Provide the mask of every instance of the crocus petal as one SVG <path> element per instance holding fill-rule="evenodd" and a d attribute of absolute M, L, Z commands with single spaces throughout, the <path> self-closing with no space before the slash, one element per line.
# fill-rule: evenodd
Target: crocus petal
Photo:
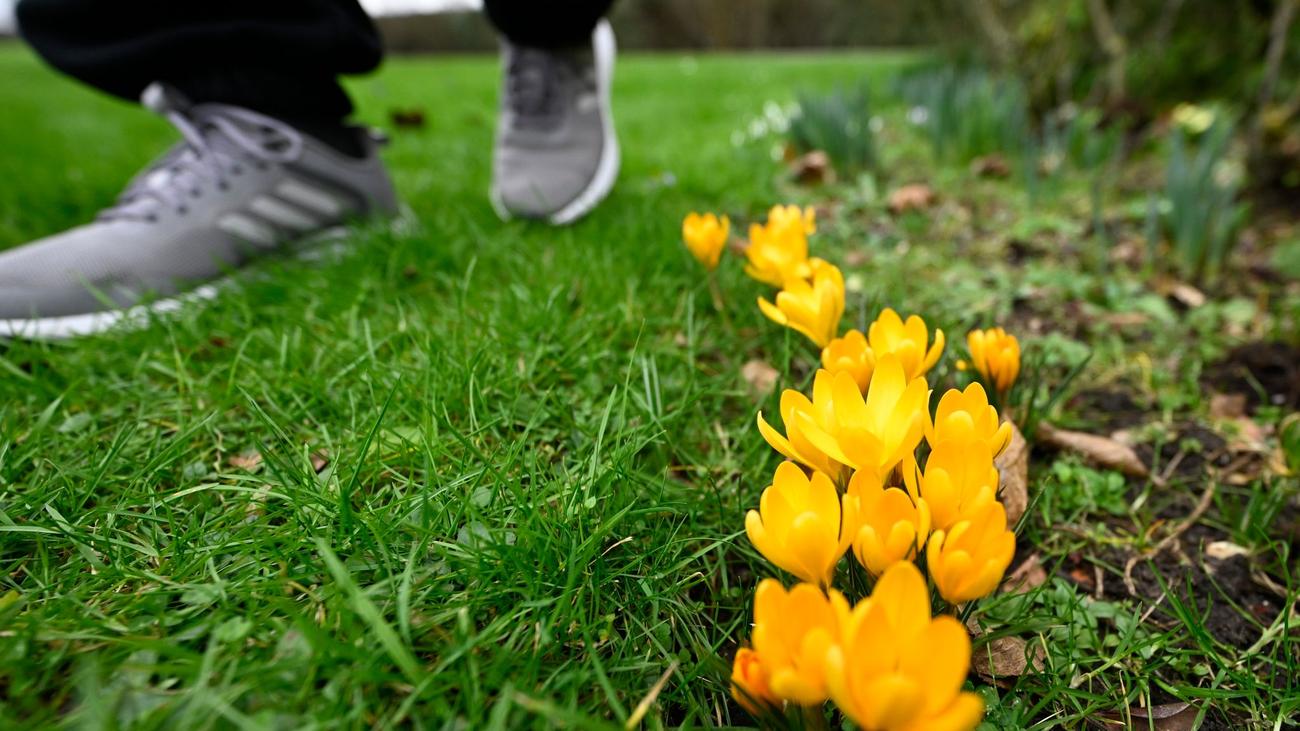
<path fill-rule="evenodd" d="M 952 617 L 946 615 L 934 619 L 916 642 L 904 649 L 901 668 L 910 675 L 918 679 L 927 692 L 925 714 L 936 714 L 942 711 L 954 701 L 966 677 L 970 665 L 971 645 L 968 633 L 960 623 Z"/>
<path fill-rule="evenodd" d="M 929 593 L 919 570 L 911 562 L 899 562 L 890 567 L 881 578 L 872 592 L 872 602 L 884 608 L 900 642 L 908 642 L 922 631 L 930 619 Z"/>
<path fill-rule="evenodd" d="M 771 320 L 776 323 L 784 326 L 789 324 L 789 320 L 786 314 L 775 305 L 771 303 L 765 298 L 759 297 L 757 301 L 759 307 L 763 314 Z"/>
<path fill-rule="evenodd" d="M 943 352 L 945 345 L 945 337 L 942 329 L 935 329 L 934 343 L 928 352 L 918 375 L 928 372 L 937 363 Z"/>
<path fill-rule="evenodd" d="M 770 446 L 787 458 L 796 461 L 805 462 L 795 451 L 788 440 L 767 423 L 764 419 L 761 410 L 757 417 L 758 427 L 761 434 Z"/>
<path fill-rule="evenodd" d="M 969 731 L 979 725 L 984 713 L 984 703 L 980 696 L 972 692 L 963 692 L 948 708 L 938 715 L 927 717 L 908 727 L 902 731 Z"/>

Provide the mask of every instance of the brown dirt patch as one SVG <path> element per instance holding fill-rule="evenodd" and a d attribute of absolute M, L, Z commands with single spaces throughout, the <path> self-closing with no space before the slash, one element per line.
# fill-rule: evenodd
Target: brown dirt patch
<path fill-rule="evenodd" d="M 1246 398 L 1247 412 L 1251 413 L 1264 404 L 1300 410 L 1300 346 L 1276 342 L 1255 341 L 1236 347 L 1223 359 L 1207 366 L 1201 382 L 1212 390 L 1226 394 L 1243 394 Z"/>

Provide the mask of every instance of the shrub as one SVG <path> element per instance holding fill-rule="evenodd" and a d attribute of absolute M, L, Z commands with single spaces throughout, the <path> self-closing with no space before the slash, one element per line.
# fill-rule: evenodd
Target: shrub
<path fill-rule="evenodd" d="M 790 119 L 788 133 L 791 144 L 801 152 L 824 151 L 838 170 L 846 172 L 880 172 L 868 85 L 863 83 L 854 88 L 837 90 L 827 94 L 800 94 L 797 107 Z"/>
<path fill-rule="evenodd" d="M 908 117 L 923 130 L 937 158 L 949 162 L 967 163 L 979 156 L 997 153 L 1017 157 L 1031 156 L 1037 148 L 1033 133 L 1027 99 L 1023 86 L 1009 77 L 996 76 L 980 69 L 968 69 L 948 66 L 921 70 L 901 77 L 898 92 L 913 108 Z"/>
<path fill-rule="evenodd" d="M 1197 140 L 1191 141 L 1180 127 L 1175 126 L 1170 134 L 1164 198 L 1160 205 L 1161 219 L 1179 274 L 1199 283 L 1218 273 L 1235 243 L 1246 213 L 1246 207 L 1238 201 L 1241 178 L 1231 173 L 1227 156 L 1233 133 L 1233 124 L 1217 119 Z"/>

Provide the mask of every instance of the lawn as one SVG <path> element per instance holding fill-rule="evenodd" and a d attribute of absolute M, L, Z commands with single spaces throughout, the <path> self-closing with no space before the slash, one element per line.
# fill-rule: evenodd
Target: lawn
<path fill-rule="evenodd" d="M 950 354 L 930 378 L 936 392 L 966 377 L 954 367 L 968 328 L 1002 324 L 1020 335 L 1043 393 L 1065 389 L 1048 416 L 1056 425 L 1130 442 L 1151 476 L 1131 478 L 1067 450 L 1035 445 L 1029 472 L 1030 507 L 1012 566 L 1031 580 L 980 605 L 976 661 L 1004 637 L 1028 643 L 1029 668 L 969 675 L 988 706 L 988 728 L 1119 728 L 1101 714 L 1144 728 L 1187 728 L 1144 719 L 1153 705 L 1207 728 L 1279 728 L 1300 718 L 1296 484 L 1276 446 L 1285 416 L 1300 406 L 1296 280 L 1275 274 L 1232 278 L 1203 299 L 1149 277 L 1122 246 L 1141 229 L 1142 170 L 1097 194 L 1093 174 L 1067 174 L 1031 185 L 930 156 L 891 80 L 918 59 L 886 52 L 832 55 L 634 56 L 621 59 L 614 94 L 625 165 L 614 195 L 588 219 L 566 230 L 498 221 L 486 200 L 497 69 L 492 58 L 392 59 L 377 76 L 352 81 L 361 120 L 386 127 L 391 109 L 424 109 L 423 129 L 392 129 L 387 159 L 415 221 L 396 229 L 358 227 L 346 249 L 310 263 L 288 258 L 265 263 L 213 303 L 140 329 L 62 344 L 0 343 L 0 725 L 24 728 L 621 728 L 646 700 L 645 728 L 753 725 L 727 692 L 730 660 L 749 631 L 754 583 L 774 572 L 745 538 L 744 521 L 780 459 L 754 429 L 754 412 L 775 413 L 781 388 L 807 389 L 818 353 L 762 317 L 753 300 L 770 293 L 729 264 L 719 269 L 720 311 L 700 268 L 680 244 L 680 219 L 690 209 L 727 212 L 739 226 L 784 201 L 818 205 L 814 252 L 843 266 L 849 293 L 846 324 L 863 329 L 887 305 L 948 332 Z M 84 222 L 173 137 L 165 123 L 57 77 L 17 46 L 0 48 L 0 248 Z M 818 188 L 792 185 L 764 115 L 805 91 L 856 85 L 867 78 L 877 90 L 888 179 L 848 178 Z M 923 209 L 891 214 L 886 190 L 924 181 L 939 197 Z M 1245 253 L 1264 267 L 1297 230 L 1281 223 Z M 772 367 L 774 390 L 753 376 Z M 1123 569 L 1136 556 L 1133 592 Z"/>
<path fill-rule="evenodd" d="M 825 87 L 895 67 L 902 57 L 883 54 L 773 57 L 635 57 L 622 60 L 615 93 L 626 165 L 616 194 L 588 220 L 568 230 L 497 221 L 486 198 L 497 75 L 495 59 L 394 59 L 377 76 L 353 82 L 363 121 L 386 125 L 390 107 L 426 109 L 426 129 L 394 132 L 387 159 L 418 222 L 401 234 L 363 230 L 338 262 L 274 262 L 214 304 L 146 330 L 58 345 L 0 344 L 0 595 L 13 590 L 0 617 L 0 688 L 5 722 L 33 728 L 70 718 L 125 727 L 366 727 L 414 723 L 429 728 L 547 726 L 566 716 L 623 719 L 673 661 L 682 663 L 653 716 L 699 724 L 732 714 L 711 659 L 731 653 L 746 598 L 725 564 L 757 560 L 735 541 L 747 507 L 737 475 L 770 456 L 753 431 L 753 407 L 732 361 L 746 346 L 706 314 L 708 295 L 678 237 L 682 212 L 705 203 L 758 212 L 773 199 L 768 150 L 738 150 L 728 141 L 744 117 L 801 86 Z M 0 246 L 10 246 L 87 220 L 174 136 L 163 122 L 59 78 L 18 47 L 5 46 L 0 64 Z"/>

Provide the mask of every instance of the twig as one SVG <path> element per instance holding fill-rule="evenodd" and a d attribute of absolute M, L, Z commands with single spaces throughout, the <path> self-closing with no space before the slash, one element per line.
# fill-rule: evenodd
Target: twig
<path fill-rule="evenodd" d="M 1157 48 L 1163 45 L 1172 31 L 1185 0 L 1166 0 L 1159 20 L 1150 38 L 1150 47 Z"/>
<path fill-rule="evenodd" d="M 987 0 L 976 0 L 968 4 L 963 3 L 974 15 L 979 26 L 989 43 L 1000 66 L 1004 68 L 1008 67 L 1014 62 L 1016 54 L 1015 43 L 1012 35 L 1000 17 L 997 8 Z"/>
<path fill-rule="evenodd" d="M 629 730 L 637 727 L 661 692 L 669 679 L 678 667 L 679 662 L 675 659 L 651 688 L 647 694 L 637 706 L 632 714 L 627 720 L 624 727 Z"/>
<path fill-rule="evenodd" d="M 1264 80 L 1260 84 L 1260 94 L 1255 104 L 1255 123 L 1251 127 L 1251 138 L 1248 145 L 1252 157 L 1260 156 L 1260 145 L 1264 140 L 1264 116 L 1278 86 L 1278 74 L 1282 72 L 1282 61 L 1287 51 L 1287 35 L 1296 16 L 1296 7 L 1300 7 L 1300 0 L 1282 0 L 1273 16 L 1273 22 L 1269 23 L 1269 48 L 1264 57 Z"/>
<path fill-rule="evenodd" d="M 1170 460 L 1159 477 L 1160 483 L 1167 483 L 1172 477 L 1175 471 L 1188 453 L 1184 450 L 1179 450 Z"/>
<path fill-rule="evenodd" d="M 1137 625 L 1144 625 L 1157 608 L 1161 605 L 1168 596 L 1168 592 L 1164 591 L 1139 619 Z"/>
<path fill-rule="evenodd" d="M 1124 581 L 1130 596 L 1138 596 L 1132 575 L 1134 568 L 1140 561 L 1152 559 L 1175 543 L 1178 538 L 1196 522 L 1200 519 L 1209 507 L 1217 490 L 1217 478 L 1211 474 L 1206 487 L 1193 511 L 1164 538 L 1152 548 L 1147 551 L 1132 557 L 1126 563 L 1124 571 Z"/>
<path fill-rule="evenodd" d="M 1118 30 L 1105 0 L 1088 0 L 1087 5 L 1096 39 L 1107 59 L 1108 64 L 1106 102 L 1112 106 L 1122 102 L 1126 94 L 1126 57 L 1127 49 L 1125 40 Z"/>
<path fill-rule="evenodd" d="M 1290 27 L 1294 20 L 1300 0 L 1280 0 L 1270 24 L 1269 41 L 1264 64 L 1265 68 L 1256 103 L 1255 120 L 1249 141 L 1249 149 L 1252 157 L 1257 157 L 1260 151 L 1264 129 L 1264 114 L 1274 95 L 1284 56 Z"/>

